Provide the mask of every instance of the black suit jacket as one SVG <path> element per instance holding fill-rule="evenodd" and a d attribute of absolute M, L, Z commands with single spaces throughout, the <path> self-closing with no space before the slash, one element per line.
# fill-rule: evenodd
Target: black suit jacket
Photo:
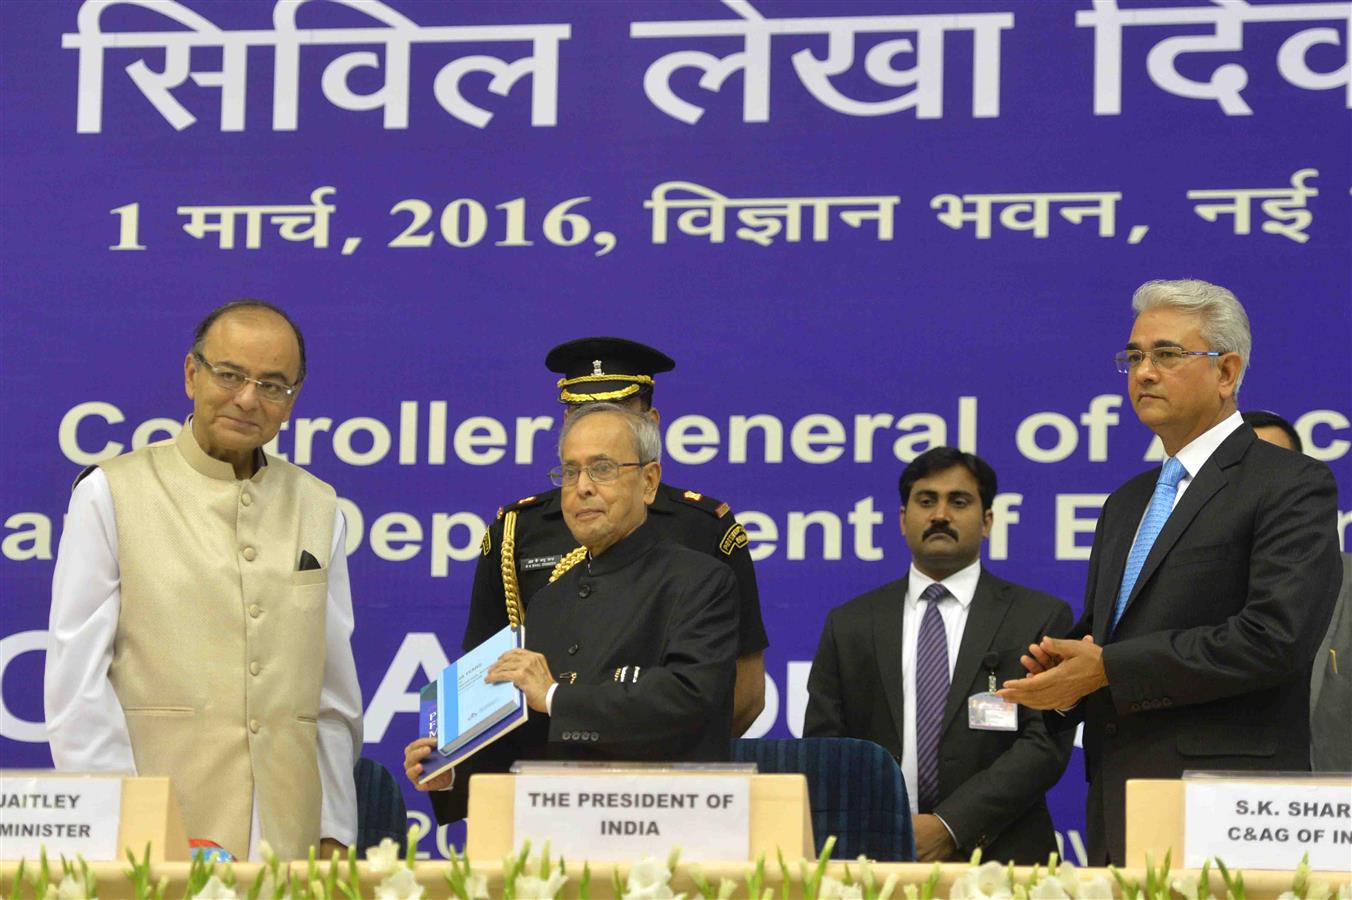
<path fill-rule="evenodd" d="M 580 562 L 536 594 L 526 611 L 526 647 L 544 655 L 558 685 L 552 701 L 552 716 L 532 712 L 526 724 L 457 767 L 454 788 L 431 795 L 438 822 L 453 821 L 466 815 L 468 777 L 475 772 L 506 772 L 515 759 L 589 759 L 635 761 L 726 761 L 729 757 L 738 632 L 738 593 L 733 569 L 709 556 L 663 538 L 650 520 L 597 558 Z"/>
<path fill-rule="evenodd" d="M 1062 600 L 999 579 L 983 569 L 969 611 L 952 677 L 941 740 L 939 772 L 941 800 L 935 810 L 953 831 L 963 857 L 979 846 L 986 858 L 1028 864 L 1042 862 L 1058 848 L 1044 794 L 1062 775 L 1071 753 L 1072 733 L 1050 735 L 1040 715 L 1020 707 L 1018 732 L 972 730 L 967 723 L 967 697 L 988 690 L 989 671 L 982 660 L 995 652 L 997 685 L 1025 674 L 1018 660 L 1029 645 L 1072 624 L 1071 608 Z M 884 746 L 900 761 L 905 740 L 901 643 L 907 579 L 903 577 L 830 611 L 809 676 L 805 737 L 850 737 L 871 740 Z"/>
<path fill-rule="evenodd" d="M 1158 468 L 1137 476 L 1109 497 L 1099 518 L 1089 568 L 1084 613 L 1070 637 L 1091 634 L 1101 647 L 1109 686 L 1085 698 L 1069 716 L 1047 713 L 1050 727 L 1067 727 L 1082 718 L 1089 792 L 1087 816 L 1090 864 L 1125 863 L 1125 783 L 1128 778 L 1179 778 L 1185 770 L 1304 771 L 1310 769 L 1309 690 L 1312 661 L 1329 620 L 1342 577 L 1336 533 L 1337 487 L 1327 465 L 1259 440 L 1247 424 L 1225 439 L 1193 479 L 1150 550 L 1116 630 L 1109 634 L 1114 605 L 1132 543 L 1158 477 Z"/>

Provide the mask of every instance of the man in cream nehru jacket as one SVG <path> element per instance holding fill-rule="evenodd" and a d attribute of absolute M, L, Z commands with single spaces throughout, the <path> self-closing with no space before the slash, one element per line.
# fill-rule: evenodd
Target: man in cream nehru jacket
<path fill-rule="evenodd" d="M 356 807 L 353 765 L 361 743 L 361 700 L 350 643 L 353 620 L 344 546 L 346 529 L 331 486 L 262 450 L 287 418 L 306 374 L 304 338 L 284 312 L 262 301 L 241 299 L 214 310 L 198 327 L 184 366 L 185 389 L 194 411 L 178 436 L 87 468 L 74 487 L 55 567 L 44 687 L 46 720 L 54 766 L 70 771 L 120 771 L 171 777 L 190 838 L 212 840 L 236 856 L 254 856 L 264 839 L 284 858 L 301 858 L 313 844 L 326 854 L 355 839 Z"/>

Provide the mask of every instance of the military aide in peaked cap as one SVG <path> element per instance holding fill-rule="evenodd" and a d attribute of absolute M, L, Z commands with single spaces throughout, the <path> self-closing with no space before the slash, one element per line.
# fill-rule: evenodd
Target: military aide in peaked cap
<path fill-rule="evenodd" d="M 483 537 L 463 642 L 464 649 L 470 650 L 507 624 L 518 625 L 525 621 L 531 596 L 578 564 L 585 554 L 564 523 L 559 487 L 526 497 L 501 508 Z M 648 509 L 650 527 L 662 537 L 708 555 L 730 566 L 736 578 L 740 607 L 738 659 L 759 658 L 767 643 L 746 532 L 733 516 L 727 504 L 703 494 L 662 483 Z M 585 402 L 608 401 L 626 404 L 631 398 L 649 405 L 654 375 L 672 370 L 675 363 L 663 353 L 639 343 L 619 338 L 593 337 L 571 341 L 555 348 L 547 355 L 546 366 L 564 376 L 558 383 L 560 401 L 572 408 Z M 760 712 L 760 700 L 736 713 L 742 729 Z M 763 668 L 747 674 L 747 681 L 763 682 Z"/>
<path fill-rule="evenodd" d="M 668 356 L 653 348 L 637 342 L 615 337 L 590 337 L 575 340 L 556 346 L 546 357 L 546 367 L 564 376 L 557 381 L 560 403 L 575 404 L 598 401 L 619 401 L 635 395 L 651 392 L 655 375 L 671 371 L 676 363 Z"/>

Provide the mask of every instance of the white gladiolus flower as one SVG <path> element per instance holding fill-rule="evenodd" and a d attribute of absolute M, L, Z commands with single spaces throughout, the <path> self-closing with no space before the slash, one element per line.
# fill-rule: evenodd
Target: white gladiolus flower
<path fill-rule="evenodd" d="M 222 883 L 214 873 L 195 896 L 201 900 L 236 900 L 237 896 L 234 889 Z"/>
<path fill-rule="evenodd" d="M 653 857 L 646 857 L 631 867 L 623 896 L 627 900 L 670 900 L 674 896 L 669 886 L 672 875 L 664 862 Z"/>
<path fill-rule="evenodd" d="M 1041 880 L 1029 891 L 1028 897 L 1032 900 L 1070 900 L 1074 895 L 1067 893 L 1059 879 L 1054 877 Z"/>
<path fill-rule="evenodd" d="M 1067 861 L 1061 861 L 1057 867 L 1048 871 L 1047 879 L 1055 882 L 1066 895 L 1073 898 L 1078 896 L 1079 886 L 1079 880 L 1076 868 L 1073 864 Z"/>
<path fill-rule="evenodd" d="M 84 889 L 84 883 L 68 874 L 62 878 L 59 886 L 51 884 L 47 886 L 44 900 L 87 900 Z M 17 889 L 13 896 L 18 897 Z"/>
<path fill-rule="evenodd" d="M 823 875 L 817 895 L 820 900 L 863 900 L 862 888 L 860 884 L 846 885 L 842 882 L 828 875 Z"/>
<path fill-rule="evenodd" d="M 367 848 L 365 852 L 368 869 L 372 874 L 385 875 L 393 873 L 402 863 L 401 855 L 397 844 L 391 839 L 387 837 L 381 840 L 378 846 Z"/>
<path fill-rule="evenodd" d="M 377 885 L 374 897 L 378 900 L 421 900 L 423 893 L 423 888 L 417 883 L 413 871 L 407 867 L 399 866 Z"/>
<path fill-rule="evenodd" d="M 487 876 L 471 874 L 466 877 L 465 882 L 466 893 L 473 900 L 489 900 L 490 896 L 487 889 Z"/>
<path fill-rule="evenodd" d="M 1081 900 L 1111 900 L 1115 897 L 1114 890 L 1114 883 L 1109 875 L 1100 873 L 1089 879 L 1080 882 L 1076 896 Z"/>
<path fill-rule="evenodd" d="M 1012 900 L 1012 889 L 1008 881 L 1006 866 L 997 862 L 989 862 L 972 869 L 954 881 L 950 895 L 951 900 L 983 900 L 988 897 L 997 900 Z"/>
<path fill-rule="evenodd" d="M 552 900 L 567 881 L 567 876 L 554 872 L 547 881 L 537 877 L 524 875 L 518 876 L 515 882 L 515 896 L 520 900 Z"/>

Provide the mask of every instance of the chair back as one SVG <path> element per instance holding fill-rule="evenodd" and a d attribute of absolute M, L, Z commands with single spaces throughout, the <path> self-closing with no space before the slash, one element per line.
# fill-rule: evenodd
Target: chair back
<path fill-rule="evenodd" d="M 819 853 L 829 835 L 836 835 L 837 841 L 831 856 L 835 859 L 856 859 L 860 854 L 879 861 L 914 861 L 915 850 L 908 796 L 898 763 L 885 748 L 873 742 L 850 738 L 733 740 L 732 753 L 734 761 L 755 762 L 762 773 L 801 773 L 806 775 L 815 843 Z"/>
<path fill-rule="evenodd" d="M 401 854 L 406 851 L 408 826 L 406 808 L 401 789 L 392 775 L 385 767 L 370 758 L 359 758 L 354 769 L 357 804 L 357 835 L 356 844 L 358 859 L 364 858 L 366 848 L 378 845 L 383 838 L 389 837 L 399 845 Z"/>

